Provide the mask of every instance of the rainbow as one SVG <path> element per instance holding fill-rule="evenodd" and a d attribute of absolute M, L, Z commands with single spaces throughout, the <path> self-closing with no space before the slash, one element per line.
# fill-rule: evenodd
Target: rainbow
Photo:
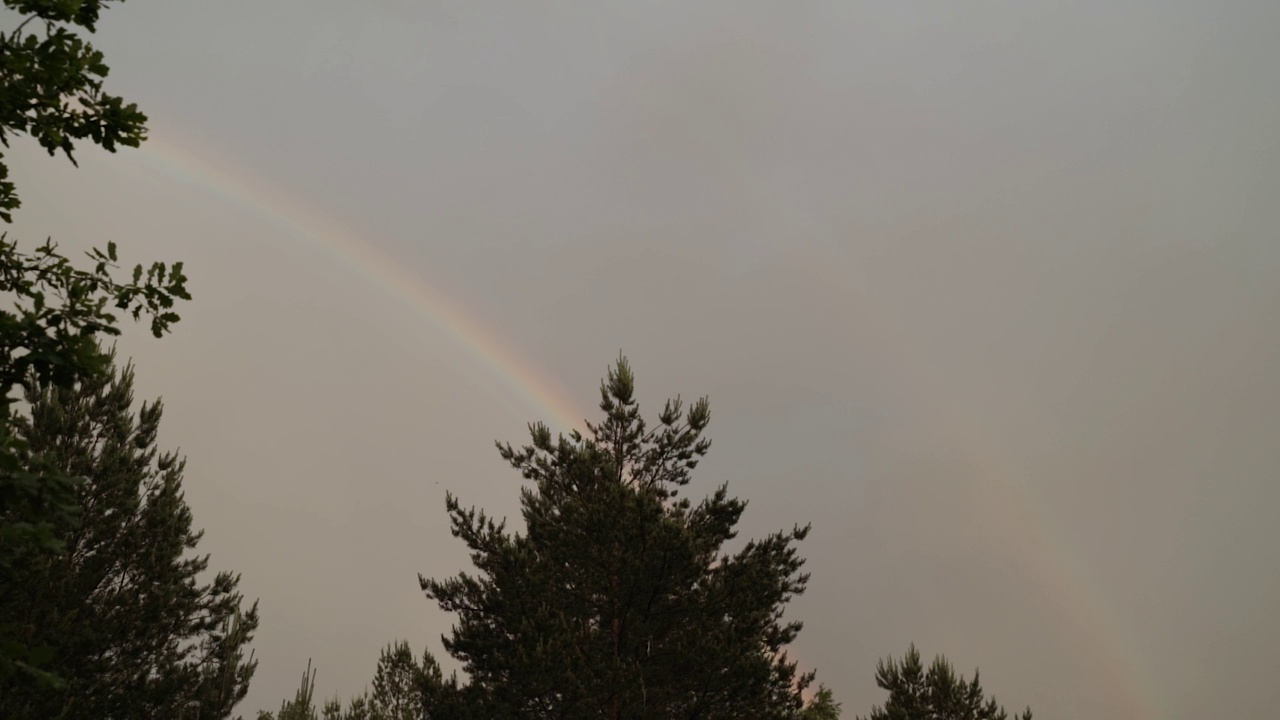
<path fill-rule="evenodd" d="M 157 130 L 154 126 L 141 152 L 125 154 L 151 170 L 215 196 L 285 231 L 289 236 L 357 272 L 456 341 L 483 368 L 506 387 L 509 399 L 516 398 L 525 409 L 549 416 L 563 431 L 582 428 L 587 414 L 563 388 L 454 301 L 322 209 L 223 160 L 194 141 L 167 128 Z M 1140 660 L 1121 645 L 1122 632 L 1084 580 L 1086 573 L 1071 565 L 1068 539 L 1051 536 L 1052 523 L 1035 515 L 1034 504 L 1007 464 L 1000 462 L 991 438 L 981 433 L 976 412 L 959 412 L 957 403 L 943 401 L 947 394 L 927 384 L 928 373 L 915 367 L 888 319 L 893 314 L 877 304 L 843 269 L 850 267 L 833 243 L 820 243 L 834 262 L 806 262 L 815 279 L 834 294 L 855 295 L 859 314 L 877 338 L 868 344 L 892 351 L 897 366 L 909 373 L 931 411 L 952 431 L 968 462 L 1008 524 L 1007 530 L 1022 544 L 1026 564 L 1041 585 L 1057 597 L 1072 626 L 1063 630 L 1086 633 L 1113 685 L 1107 690 L 1124 704 L 1127 718 L 1151 720 L 1162 715 L 1152 694 L 1139 692 Z M 770 205 L 785 205 L 809 227 L 811 238 L 829 237 L 831 233 L 817 224 L 815 215 L 804 212 L 800 197 L 779 197 L 778 189 L 745 188 Z M 734 175 L 751 185 L 749 172 Z"/>
<path fill-rule="evenodd" d="M 286 232 L 290 237 L 356 271 L 452 338 L 491 375 L 500 379 L 510 393 L 529 411 L 550 416 L 559 431 L 585 430 L 584 420 L 588 415 L 567 392 L 484 326 L 482 322 L 421 277 L 414 274 L 336 218 L 315 205 L 236 166 L 218 158 L 218 154 L 169 128 L 157 129 L 153 121 L 140 152 L 125 154 L 149 170 L 218 198 Z M 792 660 L 806 665 L 794 646 L 787 651 Z"/>
<path fill-rule="evenodd" d="M 477 318 L 421 277 L 320 207 L 220 159 L 217 153 L 201 149 L 200 144 L 167 128 L 158 130 L 152 126 L 140 152 L 126 154 L 151 170 L 217 197 L 284 231 L 287 235 L 358 273 L 453 339 L 481 367 L 500 380 L 508 391 L 507 400 L 515 398 L 528 410 L 549 415 L 553 431 L 583 430 L 584 412 L 568 392 L 509 345 L 504 343 Z"/>

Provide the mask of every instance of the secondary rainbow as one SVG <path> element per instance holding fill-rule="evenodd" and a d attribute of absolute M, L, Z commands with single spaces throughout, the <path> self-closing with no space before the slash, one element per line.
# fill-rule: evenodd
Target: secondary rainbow
<path fill-rule="evenodd" d="M 871 330 L 867 345 L 887 355 L 888 365 L 904 378 L 903 387 L 913 388 L 917 398 L 953 440 L 992 506 L 1005 521 L 1007 532 L 1016 540 L 1025 565 L 1041 586 L 1050 590 L 1073 627 L 1063 629 L 1072 633 L 1085 632 L 1112 684 L 1113 693 L 1124 704 L 1126 716 L 1138 720 L 1152 720 L 1166 714 L 1141 676 L 1142 662 L 1123 640 L 1124 634 L 1088 580 L 1089 574 L 1074 559 L 1069 539 L 1054 531 L 1054 523 L 1037 506 L 1007 459 L 1013 454 L 1000 451 L 979 409 L 954 400 L 945 388 L 936 385 L 900 336 L 904 324 L 895 318 L 893 307 L 878 301 L 839 242 L 837 234 L 805 203 L 805 196 L 777 183 L 766 184 L 750 167 L 724 167 L 723 177 L 735 178 L 736 190 L 773 214 L 790 218 L 793 237 L 808 238 L 814 251 L 802 265 L 833 297 L 854 296 L 845 306 L 857 316 L 861 330 Z"/>
<path fill-rule="evenodd" d="M 1037 511 L 1033 500 L 1006 459 L 1009 453 L 1000 453 L 978 410 L 957 402 L 923 370 L 902 342 L 893 319 L 892 309 L 877 303 L 860 282 L 835 269 L 849 266 L 830 257 L 828 262 L 816 262 L 810 267 L 815 280 L 835 292 L 854 293 L 863 329 L 873 331 L 868 343 L 891 357 L 895 371 L 909 377 L 918 399 L 928 408 L 932 417 L 954 438 L 955 445 L 962 453 L 963 461 L 1006 524 L 1005 530 L 1018 542 L 1023 563 L 1036 582 L 1053 593 L 1071 626 L 1062 628 L 1064 632 L 1084 633 L 1095 649 L 1096 660 L 1112 682 L 1112 692 L 1125 706 L 1126 716 L 1138 720 L 1152 720 L 1165 714 L 1142 678 L 1140 658 L 1122 641 L 1124 634 L 1086 578 L 1089 574 L 1074 561 L 1070 540 L 1054 532 L 1054 523 Z"/>
<path fill-rule="evenodd" d="M 152 127 L 140 153 L 128 153 L 150 169 L 214 195 L 283 230 L 288 235 L 361 274 L 385 292 L 397 298 L 422 318 L 457 340 L 458 345 L 504 385 L 509 395 L 519 399 L 527 410 L 551 416 L 537 418 L 551 423 L 553 431 L 582 430 L 587 415 L 561 386 L 489 330 L 477 318 L 440 291 L 320 207 L 219 159 L 216 153 L 202 150 L 200 144 L 167 128 L 158 130 Z"/>

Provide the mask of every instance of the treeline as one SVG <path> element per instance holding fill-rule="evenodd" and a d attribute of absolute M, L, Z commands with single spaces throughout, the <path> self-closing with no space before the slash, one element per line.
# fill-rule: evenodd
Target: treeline
<path fill-rule="evenodd" d="M 842 713 L 831 692 L 786 655 L 803 624 L 784 615 L 789 601 L 804 592 L 809 578 L 798 550 L 810 527 L 794 526 L 728 551 L 745 505 L 722 485 L 696 501 L 685 495 L 698 463 L 708 452 L 709 403 L 671 400 L 648 422 L 635 399 L 635 377 L 625 358 L 619 358 L 600 385 L 600 417 L 584 431 L 554 436 L 544 424 L 531 424 L 528 445 L 498 444 L 498 452 L 521 477 L 522 532 L 449 495 L 445 503 L 453 534 L 469 548 L 475 571 L 444 578 L 419 577 L 424 595 L 457 618 L 442 647 L 465 671 L 445 676 L 430 651 L 417 655 L 402 641 L 387 646 L 374 669 L 369 691 L 345 701 L 314 698 L 315 671 L 308 665 L 296 695 L 258 720 L 364 720 L 538 718 L 733 718 L 831 720 Z M 155 447 L 163 404 L 134 401 L 132 365 L 118 363 L 111 341 L 128 315 L 162 338 L 179 319 L 176 304 L 190 299 L 181 263 L 138 265 L 122 275 L 114 242 L 77 265 L 50 242 L 30 247 L 0 235 L 0 371 L 4 409 L 0 416 L 0 717 L 8 719 L 231 718 L 258 667 L 250 648 L 259 622 L 256 603 L 245 602 L 235 573 L 217 570 L 197 550 L 201 538 L 183 494 L 184 458 Z M 0 32 L 0 140 L 26 136 L 73 161 L 77 142 L 112 150 L 144 142 L 146 117 L 138 108 L 102 90 L 108 70 L 102 54 L 85 40 L 110 0 L 3 0 L 14 28 Z M 941 656 L 926 668 L 913 645 L 902 659 L 881 661 L 875 677 L 889 698 L 867 716 L 873 720 L 997 720 L 1008 715 L 974 677 L 967 681 Z M 21 201 L 0 158 L 0 219 L 10 222 Z"/>

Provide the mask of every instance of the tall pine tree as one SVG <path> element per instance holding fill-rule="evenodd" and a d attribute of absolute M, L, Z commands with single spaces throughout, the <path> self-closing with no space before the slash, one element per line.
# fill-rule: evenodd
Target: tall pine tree
<path fill-rule="evenodd" d="M 0 586 L 0 616 L 13 619 L 28 647 L 46 647 L 52 655 L 47 667 L 65 682 L 64 687 L 27 683 L 14 674 L 0 681 L 0 717 L 12 719 L 179 718 L 197 720 L 225 719 L 246 692 L 257 662 L 244 654 L 258 624 L 256 604 L 243 611 L 238 576 L 223 572 L 205 579 L 208 557 L 193 554 L 202 534 L 192 529 L 192 513 L 184 499 L 182 482 L 185 460 L 154 447 L 163 409 L 160 403 L 143 403 L 135 415 L 132 367 L 110 368 L 103 374 L 85 377 L 73 387 L 42 386 L 28 392 L 29 418 L 19 418 L 16 429 L 27 447 L 28 461 L 50 463 L 66 474 L 83 480 L 75 487 L 78 521 L 67 520 L 53 528 L 64 551 L 20 556 L 14 573 L 23 582 Z"/>
<path fill-rule="evenodd" d="M 889 698 L 883 707 L 875 707 L 867 720 L 1008 720 L 1009 714 L 993 697 L 987 698 L 980 683 L 978 670 L 974 671 L 973 680 L 966 681 L 963 675 L 957 675 L 951 663 L 941 656 L 936 657 L 926 671 L 914 643 L 900 662 L 890 658 L 878 663 L 876 675 L 877 686 L 889 692 Z M 1032 720 L 1032 712 L 1028 707 L 1022 714 L 1014 716 L 1014 720 Z"/>
<path fill-rule="evenodd" d="M 679 399 L 668 401 L 655 426 L 645 424 L 634 397 L 634 376 L 622 357 L 600 387 L 603 422 L 554 440 L 546 425 L 530 425 L 532 444 L 518 450 L 500 442 L 500 454 L 531 483 L 520 491 L 525 533 L 510 533 L 482 511 L 463 508 L 452 494 L 446 498 L 454 535 L 465 541 L 478 572 L 441 580 L 419 578 L 426 594 L 459 618 L 444 648 L 463 664 L 467 680 L 424 685 L 432 720 L 530 718 L 687 718 L 691 720 L 792 719 L 802 708 L 801 691 L 812 681 L 812 673 L 799 673 L 784 651 L 801 630 L 801 623 L 782 619 L 786 603 L 805 589 L 808 577 L 793 544 L 807 536 L 807 525 L 752 541 L 735 553 L 725 549 L 747 504 L 729 495 L 724 485 L 696 505 L 678 495 L 711 445 L 703 435 L 711 416 L 705 397 L 686 409 Z"/>

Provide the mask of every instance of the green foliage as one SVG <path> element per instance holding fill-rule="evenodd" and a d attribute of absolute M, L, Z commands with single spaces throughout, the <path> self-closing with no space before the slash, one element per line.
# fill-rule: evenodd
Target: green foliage
<path fill-rule="evenodd" d="M 6 235 L 0 235 L 0 294 L 13 308 L 0 311 L 0 492 L 0 587 L 23 583 L 14 568 L 34 555 L 59 552 L 63 544 L 53 528 L 75 521 L 75 488 L 79 480 L 27 451 L 24 440 L 14 433 L 16 391 L 29 392 L 38 382 L 64 388 L 104 371 L 107 361 L 97 345 L 102 336 L 119 334 L 113 310 L 150 319 L 152 332 L 160 337 L 179 319 L 173 308 L 175 299 L 189 299 L 181 263 L 135 267 L 131 281 L 113 277 L 117 255 L 114 243 L 90 253 L 93 270 L 76 269 L 49 241 L 31 253 L 22 252 Z M 74 165 L 76 142 L 87 140 L 111 152 L 119 146 L 138 146 L 145 138 L 145 117 L 136 107 L 102 91 L 108 70 L 102 54 L 76 34 L 76 29 L 93 33 L 102 10 L 113 0 L 4 0 L 5 9 L 21 18 L 14 29 L 0 32 L 0 142 L 8 148 L 10 136 L 30 135 L 52 155 L 62 152 Z M 61 680 L 41 667 L 53 657 L 51 648 L 27 645 L 11 620 L 0 617 L 0 682 L 18 674 L 56 686 Z M 6 163 L 0 155 L 0 218 L 9 223 L 20 202 Z"/>
<path fill-rule="evenodd" d="M 137 264 L 129 280 L 121 281 L 114 276 L 118 260 L 116 244 L 108 242 L 107 251 L 93 250 L 87 254 L 93 265 L 91 270 L 78 268 L 57 252 L 57 246 L 49 240 L 32 253 L 25 253 L 5 234 L 0 234 L 0 292 L 13 302 L 12 309 L 0 310 L 0 393 L 7 398 L 16 386 L 27 386 L 33 375 L 36 381 L 65 387 L 86 375 L 100 374 L 108 362 L 98 346 L 99 335 L 119 336 L 117 312 L 124 312 L 136 320 L 149 317 L 153 336 L 162 337 L 180 318 L 173 310 L 176 300 L 190 300 L 183 263 L 154 263 L 149 269 Z"/>
<path fill-rule="evenodd" d="M 442 682 L 440 669 L 430 654 L 425 652 L 420 663 L 413 655 L 408 643 L 401 641 L 385 648 L 380 655 L 373 682 L 372 695 L 367 691 L 351 699 L 345 710 L 337 698 L 326 700 L 318 715 L 314 705 L 314 673 L 309 664 L 301 685 L 293 700 L 283 702 L 278 713 L 260 712 L 257 720 L 422 720 L 428 716 L 426 700 L 433 695 Z"/>
<path fill-rule="evenodd" d="M 282 701 L 280 710 L 274 714 L 267 711 L 260 711 L 256 720 L 319 720 L 314 707 L 313 697 L 316 671 L 312 669 L 310 661 L 308 661 L 307 669 L 303 673 L 301 684 L 292 701 L 287 700 Z"/>
<path fill-rule="evenodd" d="M 64 689 L 30 682 L 20 673 L 0 679 L 0 718 L 186 717 L 207 720 L 226 718 L 246 692 L 257 662 L 244 654 L 258 623 L 256 604 L 243 612 L 238 576 L 223 572 L 202 583 L 209 557 L 194 555 L 202 533 L 192 529 L 192 514 L 183 497 L 182 478 L 185 462 L 173 453 L 161 453 L 154 447 L 163 409 L 159 402 L 145 403 L 134 413 L 132 368 L 108 369 L 82 379 L 72 387 L 33 383 L 26 394 L 30 417 L 15 417 L 12 426 L 25 448 L 19 459 L 27 463 L 42 462 L 69 477 L 85 478 L 70 489 L 76 516 L 55 518 L 45 527 L 62 548 L 60 553 L 23 553 L 10 556 L 8 570 L 21 581 L 0 585 L 0 617 L 6 619 L 6 631 L 24 646 L 46 648 L 47 668 L 65 683 Z"/>
<path fill-rule="evenodd" d="M 841 715 L 841 704 L 835 701 L 832 691 L 824 686 L 820 686 L 814 696 L 798 716 L 798 720 L 838 720 Z"/>
<path fill-rule="evenodd" d="M 407 642 L 400 641 L 383 650 L 379 659 L 373 682 L 373 691 L 368 701 L 368 720 L 420 720 L 427 715 L 426 699 L 442 684 L 442 673 L 434 658 L 428 652 L 424 652 L 421 663 L 415 658 Z M 362 720 L 350 708 L 346 720 Z"/>
<path fill-rule="evenodd" d="M 878 663 L 876 675 L 877 685 L 891 695 L 884 706 L 873 708 L 868 720 L 1008 720 L 1008 713 L 997 702 L 994 697 L 986 698 L 976 669 L 970 682 L 955 673 L 951 664 L 942 656 L 936 657 L 926 672 L 914 643 L 900 662 L 889 658 Z M 1014 720 L 1032 720 L 1032 711 L 1028 708 L 1020 715 L 1016 715 Z"/>
<path fill-rule="evenodd" d="M 450 678 L 428 700 L 432 719 L 493 718 L 794 718 L 802 708 L 801 691 L 812 681 L 812 673 L 799 674 L 784 649 L 800 632 L 801 623 L 782 621 L 785 603 L 804 591 L 808 579 L 793 544 L 807 536 L 808 526 L 749 542 L 737 554 L 724 550 L 747 503 L 729 496 L 724 485 L 696 505 L 677 496 L 711 443 L 702 436 L 711 416 L 705 397 L 686 409 L 680 400 L 668 401 L 654 428 L 646 424 L 633 397 L 635 380 L 626 359 L 620 359 L 601 386 L 602 423 L 554 441 L 545 425 L 530 425 L 532 444 L 519 450 L 499 443 L 500 454 L 533 485 L 520 492 L 526 534 L 507 534 L 504 524 L 446 497 L 454 535 L 465 541 L 478 572 L 441 580 L 420 579 L 423 589 L 444 610 L 459 614 L 451 637 L 444 638 L 446 650 L 462 662 L 469 681 Z"/>
<path fill-rule="evenodd" d="M 4 5 L 24 17 L 12 31 L 0 32 L 0 140 L 7 149 L 11 135 L 30 135 L 51 155 L 61 152 L 74 164 L 75 141 L 87 140 L 113 153 L 118 146 L 137 147 L 145 138 L 145 115 L 132 103 L 126 105 L 121 98 L 103 92 L 103 83 L 109 72 L 103 54 L 75 32 L 75 27 L 93 33 L 101 12 L 113 0 L 4 0 Z M 0 158 L 0 219 L 11 223 L 13 211 L 21 205 L 14 184 L 8 177 L 8 167 Z"/>
<path fill-rule="evenodd" d="M 26 440 L 14 431 L 19 396 L 44 387 L 68 388 L 78 381 L 102 376 L 110 362 L 98 343 L 100 337 L 119 335 L 117 310 L 135 318 L 149 317 L 153 334 L 163 336 L 179 318 L 172 309 L 177 299 L 190 299 L 181 262 L 168 266 L 158 262 L 145 271 L 139 264 L 126 282 L 114 278 L 118 257 L 115 243 L 109 243 L 106 252 L 95 250 L 89 254 L 93 269 L 78 269 L 49 241 L 32 253 L 24 253 L 5 235 L 0 235 L 0 295 L 12 303 L 8 309 L 0 309 L 0 587 L 24 583 L 14 566 L 31 554 L 59 552 L 64 544 L 54 527 L 73 523 L 78 508 L 74 491 L 80 479 L 38 454 L 30 453 Z M 57 680 L 39 668 L 48 658 L 48 650 L 28 646 L 17 638 L 10 623 L 0 619 L 0 681 L 16 671 L 51 683 Z"/>

